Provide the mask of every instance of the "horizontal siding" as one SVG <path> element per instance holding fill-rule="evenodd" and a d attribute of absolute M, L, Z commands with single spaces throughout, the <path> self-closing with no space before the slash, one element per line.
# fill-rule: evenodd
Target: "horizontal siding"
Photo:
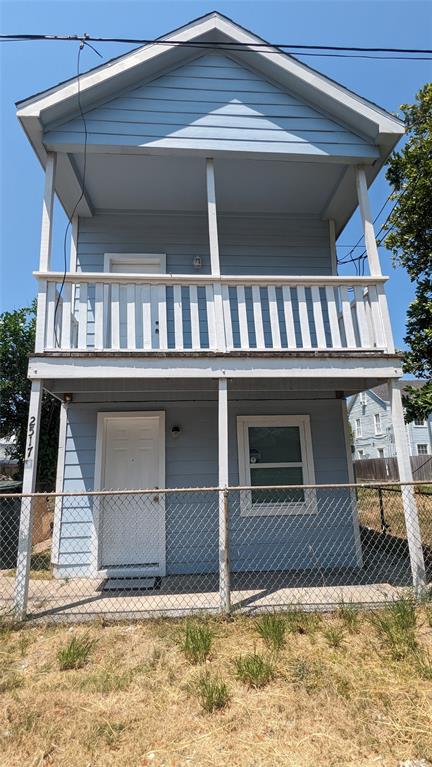
<path fill-rule="evenodd" d="M 344 156 L 377 156 L 377 151 L 361 137 L 274 84 L 255 72 L 223 55 L 209 53 L 167 74 L 134 88 L 104 104 L 86 113 L 88 141 L 97 144 L 134 145 L 183 149 L 205 149 Z M 45 135 L 45 143 L 81 143 L 83 139 L 83 125 L 81 116 L 62 124 L 51 126 Z"/>
<path fill-rule="evenodd" d="M 327 275 L 331 273 L 331 261 L 328 223 L 317 219 L 259 215 L 229 215 L 219 214 L 218 218 L 221 270 L 223 274 Z M 153 213 L 143 213 L 138 215 L 118 214 L 98 214 L 91 218 L 81 218 L 79 224 L 78 249 L 78 269 L 82 271 L 103 271 L 104 254 L 109 252 L 128 253 L 167 253 L 167 272 L 182 274 L 193 273 L 192 260 L 195 255 L 201 256 L 203 266 L 200 273 L 210 274 L 210 264 L 207 218 L 205 214 Z"/>
<path fill-rule="evenodd" d="M 346 496 L 335 499 L 323 490 L 319 502 L 319 513 L 315 515 L 284 517 L 270 517 L 256 525 L 254 519 L 241 517 L 239 498 L 234 492 L 230 498 L 231 518 L 231 556 L 233 570 L 252 569 L 274 569 L 355 564 L 355 554 L 352 519 Z M 141 410 L 161 409 L 166 411 L 166 487 L 203 487 L 217 485 L 217 403 L 205 401 L 214 396 L 198 384 L 195 392 L 179 391 L 180 403 L 162 401 L 153 407 L 142 401 L 124 405 L 104 403 L 103 410 Z M 319 484 L 348 482 L 346 454 L 340 402 L 332 399 L 299 401 L 280 398 L 280 392 L 272 399 L 270 384 L 267 399 L 263 401 L 263 394 L 251 384 L 246 392 L 236 391 L 229 406 L 229 480 L 231 485 L 239 484 L 236 421 L 237 415 L 264 414 L 310 414 L 316 479 Z M 169 573 L 216 572 L 218 564 L 218 494 L 166 495 L 167 565 Z M 89 491 L 93 489 L 98 404 L 69 405 L 65 459 L 64 491 Z M 92 498 L 66 498 L 63 503 L 60 531 L 59 574 L 75 576 L 86 575 L 90 560 L 90 543 L 92 528 Z M 171 427 L 178 423 L 182 430 L 179 439 L 172 439 Z"/>

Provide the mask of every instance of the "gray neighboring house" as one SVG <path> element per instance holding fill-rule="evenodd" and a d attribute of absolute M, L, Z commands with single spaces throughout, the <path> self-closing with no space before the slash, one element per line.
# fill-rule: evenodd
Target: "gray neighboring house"
<path fill-rule="evenodd" d="M 380 384 L 364 392 L 358 393 L 351 398 L 348 405 L 349 419 L 353 436 L 354 454 L 354 459 L 381 458 L 392 457 L 396 455 L 389 398 L 387 384 Z M 411 422 L 406 424 L 407 439 L 411 456 L 432 454 L 432 415 L 429 415 L 428 420 Z M 422 381 L 408 381 L 410 386 L 420 387 L 424 385 Z M 401 391 L 404 392 L 404 385 L 401 381 Z"/>

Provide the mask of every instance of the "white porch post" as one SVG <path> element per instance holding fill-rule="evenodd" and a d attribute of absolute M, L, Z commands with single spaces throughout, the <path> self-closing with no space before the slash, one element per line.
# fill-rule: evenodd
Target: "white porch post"
<path fill-rule="evenodd" d="M 223 613 L 230 613 L 230 577 L 229 554 L 229 534 L 228 479 L 228 387 L 226 379 L 219 379 L 218 384 L 218 468 L 219 476 L 218 480 L 219 490 L 219 580 L 220 608 Z"/>
<path fill-rule="evenodd" d="M 48 152 L 45 173 L 45 181 L 42 216 L 39 271 L 46 272 L 50 270 L 51 266 L 52 234 L 53 211 L 55 184 L 56 162 L 56 154 L 52 152 Z M 47 294 L 47 280 L 39 282 L 37 306 L 36 328 L 35 341 L 35 351 L 40 352 L 44 351 L 45 339 Z"/>
<path fill-rule="evenodd" d="M 20 520 L 15 589 L 15 612 L 18 620 L 23 620 L 26 615 L 28 592 L 32 537 L 32 520 L 33 498 L 28 496 L 22 498 Z M 39 440 L 41 406 L 43 389 L 42 381 L 36 379 L 32 384 L 30 400 L 27 437 L 22 490 L 23 495 L 33 493 L 35 488 Z"/>
<path fill-rule="evenodd" d="M 214 278 L 220 278 L 220 266 L 218 234 L 215 181 L 214 162 L 212 158 L 207 158 L 206 163 L 206 179 L 208 220 L 211 272 Z M 216 351 L 225 351 L 226 348 L 223 309 L 222 291 L 220 283 L 214 283 L 213 288 L 215 318 L 216 330 Z"/>
<path fill-rule="evenodd" d="M 356 166 L 356 185 L 359 207 L 363 225 L 365 245 L 369 266 L 371 276 L 381 276 L 382 274 L 375 234 L 370 208 L 365 170 L 363 166 Z M 394 353 L 395 349 L 386 296 L 384 290 L 383 285 L 378 285 L 377 289 L 382 325 L 388 353 Z"/>
<path fill-rule="evenodd" d="M 401 494 L 404 512 L 414 590 L 416 594 L 420 594 L 425 585 L 425 569 L 421 539 L 421 535 L 414 489 L 412 485 L 401 486 Z M 392 379 L 388 383 L 389 397 L 394 434 L 397 461 L 399 474 L 400 483 L 408 483 L 413 481 L 407 436 L 404 419 L 401 393 L 396 380 Z"/>

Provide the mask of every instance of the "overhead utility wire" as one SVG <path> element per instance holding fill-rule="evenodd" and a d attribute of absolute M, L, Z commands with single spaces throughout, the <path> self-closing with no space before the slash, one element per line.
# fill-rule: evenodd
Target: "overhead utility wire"
<path fill-rule="evenodd" d="M 265 52 L 270 51 L 274 53 L 285 53 L 285 49 L 295 50 L 300 56 L 325 56 L 347 58 L 356 58 L 418 60 L 432 60 L 432 49 L 344 46 L 317 45 L 280 43 L 276 44 L 262 42 L 250 43 L 244 43 L 233 41 L 188 41 L 156 39 L 128 38 L 113 38 L 92 36 L 87 34 L 83 35 L 40 35 L 34 34 L 0 35 L 0 41 L 8 42 L 42 41 L 70 41 L 74 42 L 83 40 L 97 42 L 150 45 L 158 45 L 204 49 L 216 48 L 220 50 Z M 352 53 L 369 54 L 377 53 L 382 54 L 404 54 L 401 56 L 395 56 L 351 55 Z M 325 51 L 326 53 L 316 53 L 316 51 Z M 333 51 L 339 51 L 340 53 L 327 53 Z"/>
<path fill-rule="evenodd" d="M 81 75 L 80 62 L 82 50 L 86 44 L 96 53 L 100 56 L 98 51 L 86 42 L 86 36 L 80 40 L 77 59 L 77 95 L 79 112 L 82 120 L 84 132 L 83 173 L 82 171 L 80 193 L 72 211 L 68 218 L 63 240 L 63 273 L 61 282 L 57 297 L 54 314 L 54 330 L 56 346 L 61 346 L 57 334 L 57 326 L 56 319 L 59 308 L 66 279 L 67 271 L 67 239 L 69 230 L 79 205 L 85 195 L 87 166 L 87 155 L 88 135 L 87 124 L 81 101 L 81 96 L 80 79 Z"/>

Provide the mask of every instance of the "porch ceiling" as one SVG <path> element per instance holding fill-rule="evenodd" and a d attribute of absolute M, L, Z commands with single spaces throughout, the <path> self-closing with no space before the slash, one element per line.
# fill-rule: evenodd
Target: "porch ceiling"
<path fill-rule="evenodd" d="M 216 406 L 218 399 L 218 386 L 216 380 L 206 379 L 178 379 L 174 382 L 163 378 L 150 380 L 142 379 L 129 380 L 103 379 L 88 379 L 83 378 L 68 380 L 44 380 L 44 386 L 47 391 L 62 399 L 65 393 L 72 394 L 74 401 L 83 403 L 98 402 L 102 405 L 123 404 L 137 402 L 155 403 L 213 401 Z M 265 399 L 300 400 L 332 399 L 351 396 L 384 382 L 382 378 L 370 377 L 347 379 L 338 377 L 325 379 L 305 378 L 300 382 L 295 379 L 261 379 L 255 380 L 239 379 L 228 381 L 228 401 Z"/>
<path fill-rule="evenodd" d="M 205 158 L 196 156 L 168 156 L 105 154 L 92 154 L 87 157 L 86 182 L 86 192 L 93 209 L 118 211 L 137 210 L 182 210 L 187 211 L 206 210 Z M 216 189 L 218 210 L 222 212 L 256 212 L 325 217 L 329 201 L 348 168 L 344 165 L 327 163 L 284 161 L 279 160 L 218 157 L 215 161 Z M 346 196 L 349 207 L 355 207 L 356 201 L 354 175 L 352 171 L 351 193 Z M 74 155 L 73 161 L 81 177 L 83 176 L 83 155 Z M 340 225 L 345 215 L 342 209 L 338 213 Z"/>

